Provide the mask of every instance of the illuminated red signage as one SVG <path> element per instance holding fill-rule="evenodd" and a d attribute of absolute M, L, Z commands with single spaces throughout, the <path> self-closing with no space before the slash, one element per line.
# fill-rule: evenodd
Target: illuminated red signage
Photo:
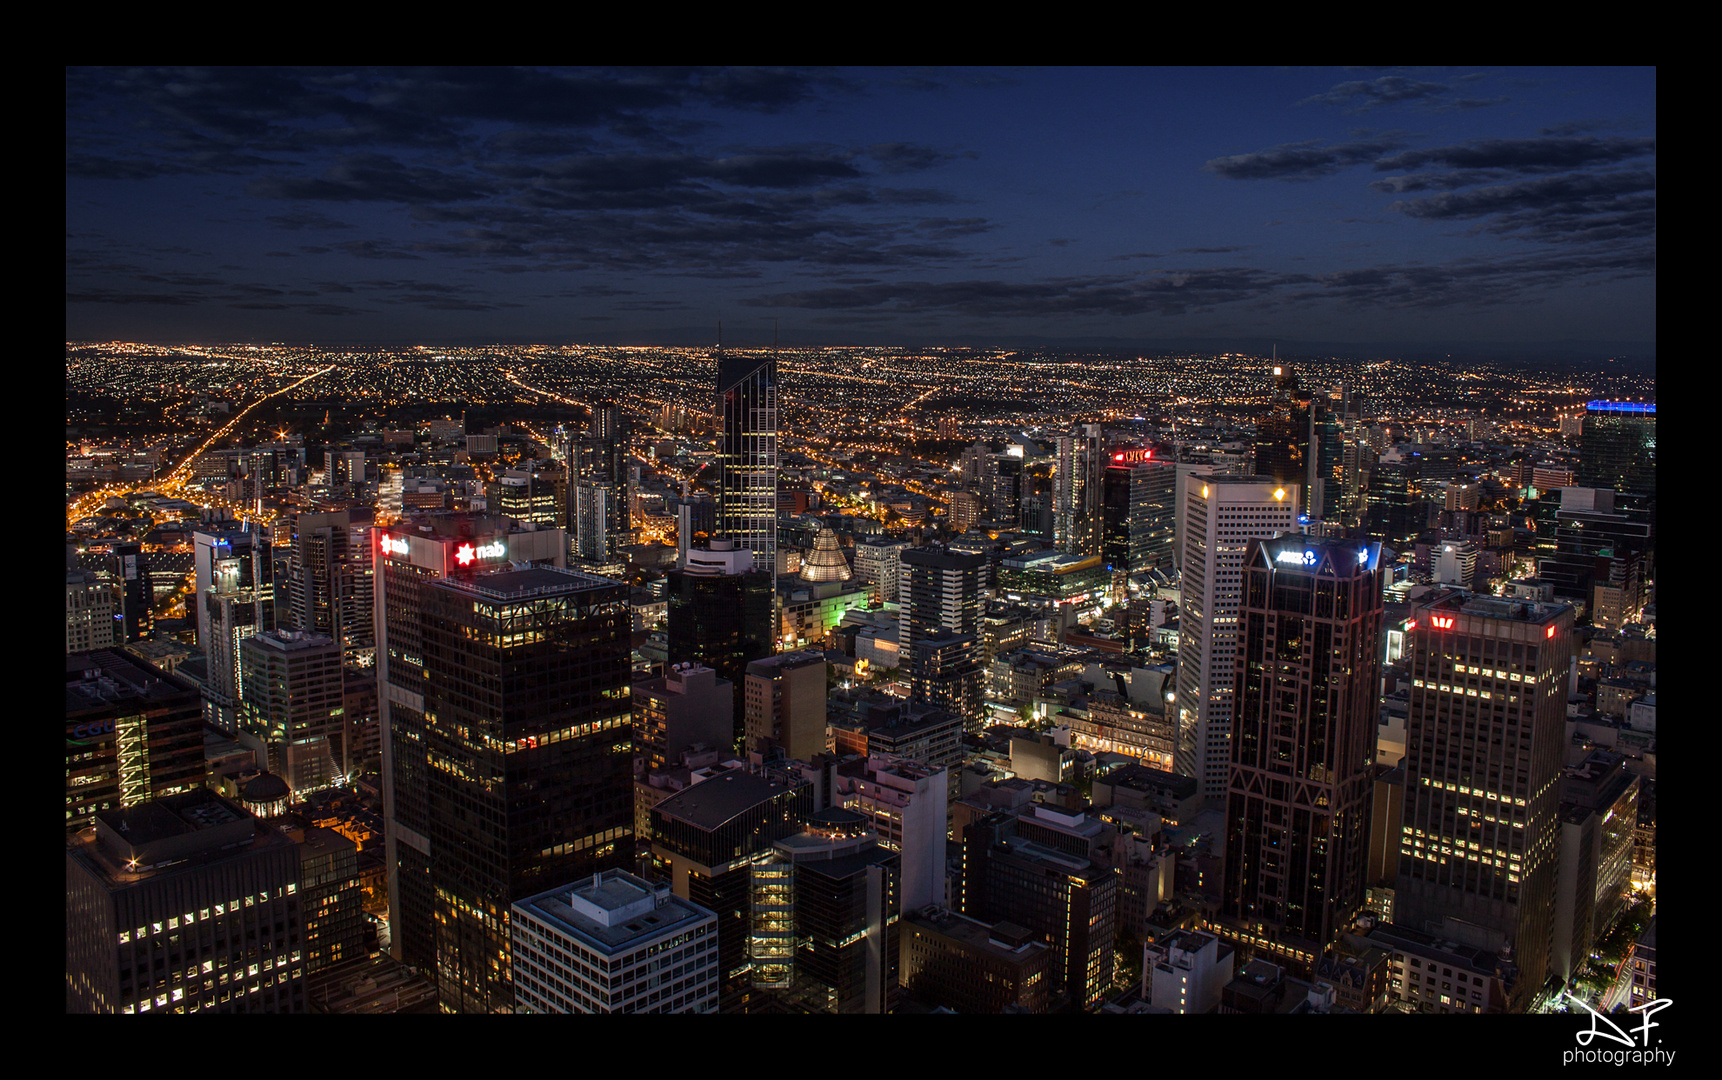
<path fill-rule="evenodd" d="M 1451 629 L 1454 623 L 1453 616 L 1432 616 L 1432 622 L 1435 627 L 1442 629 Z"/>
<path fill-rule="evenodd" d="M 1555 635 L 1555 627 L 1551 626 L 1547 628 L 1546 637 L 1552 639 Z"/>
<path fill-rule="evenodd" d="M 1404 628 L 1406 632 L 1410 632 L 1416 628 L 1417 624 L 1417 620 L 1408 620 L 1406 623 Z"/>
<path fill-rule="evenodd" d="M 1152 453 L 1151 448 L 1126 448 L 1113 453 L 1113 459 L 1114 463 L 1138 463 L 1150 460 Z"/>

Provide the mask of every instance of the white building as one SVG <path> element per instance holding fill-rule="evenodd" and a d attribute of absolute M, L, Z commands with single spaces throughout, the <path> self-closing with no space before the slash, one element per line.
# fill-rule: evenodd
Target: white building
<path fill-rule="evenodd" d="M 593 1013 L 715 1013 L 717 1009 L 718 967 L 716 915 L 708 909 L 674 896 L 668 883 L 655 885 L 626 871 L 614 870 L 516 902 L 512 908 L 513 978 L 517 1011 L 548 1014 Z"/>
<path fill-rule="evenodd" d="M 896 602 L 898 598 L 898 578 L 899 556 L 909 545 L 907 541 L 873 537 L 861 537 L 856 540 L 854 551 L 854 579 L 869 583 L 876 601 Z"/>
<path fill-rule="evenodd" d="M 1220 1004 L 1223 988 L 1233 979 L 1235 955 L 1233 947 L 1211 934 L 1198 931 L 1179 931 L 1144 947 L 1142 997 L 1154 1006 L 1167 1009 L 1176 1014 L 1201 1014 L 1215 1011 Z"/>
<path fill-rule="evenodd" d="M 68 653 L 111 648 L 121 643 L 123 627 L 115 618 L 114 589 L 96 573 L 68 569 L 66 586 L 67 604 L 66 647 Z"/>
<path fill-rule="evenodd" d="M 948 771 L 886 755 L 870 755 L 864 776 L 836 776 L 832 803 L 865 816 L 886 846 L 901 853 L 901 911 L 916 911 L 929 904 L 945 903 Z"/>
<path fill-rule="evenodd" d="M 1204 805 L 1223 806 L 1227 791 L 1235 662 L 1244 555 L 1249 540 L 1270 538 L 1296 529 L 1301 490 L 1297 484 L 1279 484 L 1268 478 L 1210 475 L 1189 477 L 1184 505 L 1186 530 L 1182 538 L 1182 567 L 1175 762 L 1178 773 L 1197 777 Z"/>

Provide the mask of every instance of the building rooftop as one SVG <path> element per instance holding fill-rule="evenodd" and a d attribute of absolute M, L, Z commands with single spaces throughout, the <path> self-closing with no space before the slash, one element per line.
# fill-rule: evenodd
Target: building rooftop
<path fill-rule="evenodd" d="M 719 773 L 656 804 L 654 812 L 684 821 L 706 830 L 712 830 L 755 806 L 768 801 L 790 790 L 788 786 L 736 768 Z"/>
<path fill-rule="evenodd" d="M 90 710 L 108 708 L 130 701 L 154 701 L 195 694 L 194 686 L 137 657 L 115 650 L 98 650 L 93 652 L 69 653 L 66 657 L 67 674 L 66 707 L 68 717 Z"/>
<path fill-rule="evenodd" d="M 484 574 L 471 579 L 448 578 L 435 581 L 435 586 L 497 599 L 512 600 L 553 593 L 567 593 L 587 590 L 625 588 L 624 584 L 613 579 L 551 566 L 531 566 Z"/>
<path fill-rule="evenodd" d="M 631 949 L 635 943 L 713 918 L 713 913 L 697 904 L 675 897 L 666 885 L 655 885 L 624 870 L 609 870 L 579 882 L 540 893 L 516 903 L 514 907 L 609 956 Z"/>

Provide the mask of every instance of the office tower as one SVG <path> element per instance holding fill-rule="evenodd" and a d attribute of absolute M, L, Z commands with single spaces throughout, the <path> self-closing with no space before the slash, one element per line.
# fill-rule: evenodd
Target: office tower
<path fill-rule="evenodd" d="M 832 780 L 831 803 L 864 816 L 885 846 L 901 853 L 901 909 L 908 913 L 945 900 L 948 798 L 950 790 L 947 768 L 885 755 L 868 756 L 863 769 L 857 774 L 838 773 Z"/>
<path fill-rule="evenodd" d="M 559 470 L 508 469 L 487 489 L 487 510 L 507 518 L 550 528 L 562 528 L 567 522 L 567 498 L 565 492 L 565 478 Z"/>
<path fill-rule="evenodd" d="M 127 652 L 103 650 L 66 655 L 66 819 L 68 830 L 86 826 L 97 812 L 119 809 L 201 787 L 205 777 L 201 694 L 192 685 Z"/>
<path fill-rule="evenodd" d="M 906 541 L 875 537 L 858 537 L 855 544 L 854 571 L 856 579 L 871 584 L 873 600 L 879 603 L 896 603 L 900 600 L 898 583 L 901 553 L 911 545 Z"/>
<path fill-rule="evenodd" d="M 194 533 L 194 575 L 198 646 L 205 652 L 209 676 L 204 690 L 206 721 L 226 732 L 234 732 L 245 678 L 240 660 L 242 640 L 275 627 L 274 563 L 269 541 L 256 532 L 199 532 Z"/>
<path fill-rule="evenodd" d="M 984 673 L 979 662 L 978 636 L 974 634 L 957 634 L 943 627 L 936 627 L 914 644 L 908 662 L 912 700 L 944 709 L 972 723 L 980 721 L 985 716 Z"/>
<path fill-rule="evenodd" d="M 717 385 L 718 445 L 717 449 L 718 535 L 753 552 L 755 566 L 766 572 L 774 583 L 777 571 L 777 359 L 722 354 Z"/>
<path fill-rule="evenodd" d="M 351 508 L 336 511 L 298 514 L 294 520 L 292 545 L 288 564 L 290 607 L 287 617 L 276 621 L 293 629 L 326 635 L 334 639 L 350 659 L 369 658 L 374 652 L 372 552 L 373 514 L 369 508 Z"/>
<path fill-rule="evenodd" d="M 1170 576 L 1174 566 L 1173 549 L 1176 468 L 1171 461 L 1154 459 L 1151 450 L 1116 449 L 1103 472 L 1104 537 L 1102 555 L 1108 568 L 1134 574 L 1157 569 Z"/>
<path fill-rule="evenodd" d="M 774 579 L 762 568 L 756 568 L 753 553 L 735 541 L 717 540 L 709 550 L 691 549 L 684 566 L 667 574 L 667 650 L 669 663 L 695 663 L 714 669 L 718 677 L 732 684 L 735 700 L 732 716 L 737 726 L 731 739 L 743 738 L 745 673 L 748 662 L 774 654 L 776 627 L 773 617 Z"/>
<path fill-rule="evenodd" d="M 300 631 L 269 631 L 245 638 L 240 647 L 243 688 L 238 710 L 237 739 L 255 752 L 259 767 L 284 779 L 297 796 L 342 783 L 358 766 L 351 758 L 345 711 L 342 650 L 331 637 Z"/>
<path fill-rule="evenodd" d="M 1560 843 L 1550 975 L 1566 984 L 1588 961 L 1599 938 L 1606 933 L 1624 909 L 1631 891 L 1632 851 L 1639 807 L 1639 777 L 1625 770 L 1625 756 L 1602 748 L 1592 750 L 1578 766 L 1563 770 L 1560 809 Z"/>
<path fill-rule="evenodd" d="M 822 652 L 810 650 L 775 655 L 752 661 L 746 667 L 744 698 L 745 748 L 750 752 L 761 752 L 779 746 L 789 759 L 806 760 L 826 751 L 826 706 L 827 670 Z"/>
<path fill-rule="evenodd" d="M 1116 931 L 1118 874 L 1085 856 L 1070 853 L 1018 835 L 1018 818 L 1007 811 L 990 813 L 963 828 L 960 906 L 963 915 L 989 922 L 1007 921 L 1021 926 L 1053 945 L 1053 985 L 1083 1007 L 1094 1005 L 1112 985 Z M 1035 815 L 1067 816 L 1040 805 Z"/>
<path fill-rule="evenodd" d="M 305 1012 L 305 985 L 297 845 L 279 831 L 206 788 L 98 813 L 91 827 L 67 839 L 67 1012 L 75 1013 Z"/>
<path fill-rule="evenodd" d="M 402 851 L 403 921 L 430 918 L 440 999 L 445 1012 L 488 1012 L 513 1008 L 507 917 L 510 904 L 555 882 L 622 865 L 632 857 L 631 721 L 627 693 L 630 630 L 625 584 L 555 567 L 530 567 L 431 582 L 421 591 L 425 705 L 415 753 L 404 750 L 398 736 L 394 764 L 401 778 L 413 781 L 410 799 L 396 782 L 397 821 L 427 840 L 418 860 Z M 406 878 L 420 868 L 429 910 L 415 910 Z"/>
<path fill-rule="evenodd" d="M 96 573 L 80 570 L 68 570 L 66 578 L 66 651 L 70 653 L 112 648 L 122 643 L 123 629 L 120 618 L 116 618 L 114 589 Z"/>
<path fill-rule="evenodd" d="M 1081 424 L 1071 433 L 1057 438 L 1057 464 L 1053 485 L 1054 547 L 1071 554 L 1094 555 L 1100 554 L 1103 517 L 1101 510 L 1101 471 L 1104 461 L 1101 426 L 1097 424 Z"/>
<path fill-rule="evenodd" d="M 951 494 L 949 510 L 950 531 L 960 534 L 966 532 L 982 519 L 984 501 L 981 496 L 973 492 L 961 491 Z"/>
<path fill-rule="evenodd" d="M 564 565 L 567 539 L 561 530 L 518 530 L 504 519 L 433 517 L 378 530 L 374 580 L 378 641 L 376 659 L 388 891 L 390 899 L 391 950 L 395 958 L 428 972 L 436 963 L 429 867 L 433 844 L 431 808 L 426 801 L 427 771 L 449 776 L 428 766 L 427 732 L 433 725 L 427 714 L 428 685 L 426 612 L 430 585 L 450 575 L 468 576 L 521 562 Z"/>
<path fill-rule="evenodd" d="M 668 501 L 668 509 L 677 517 L 678 564 L 685 564 L 691 548 L 707 546 L 716 532 L 716 502 L 709 496 L 702 493 Z"/>
<path fill-rule="evenodd" d="M 306 973 L 311 973 L 369 955 L 366 945 L 367 930 L 358 845 L 343 834 L 330 829 L 282 823 L 282 831 L 298 845 L 300 905 Z"/>
<path fill-rule="evenodd" d="M 327 449 L 325 453 L 325 483 L 331 486 L 342 485 L 361 485 L 365 483 L 367 474 L 365 454 L 363 450 L 343 450 Z"/>
<path fill-rule="evenodd" d="M 1255 472 L 1280 484 L 1307 485 L 1309 480 L 1312 421 L 1312 395 L 1299 389 L 1296 378 L 1289 367 L 1277 366 L 1273 369 L 1273 390 L 1268 413 L 1259 424 L 1255 452 Z"/>
<path fill-rule="evenodd" d="M 1052 949 L 1024 928 L 1007 922 L 987 923 L 937 907 L 914 909 L 906 901 L 901 933 L 901 972 L 905 992 L 926 1007 L 944 1007 L 960 1014 L 997 1014 L 1008 1008 L 1021 1013 L 1037 1014 L 1047 1011 L 1052 980 Z"/>
<path fill-rule="evenodd" d="M 711 911 L 672 894 L 669 884 L 653 883 L 623 870 L 610 870 L 516 901 L 512 908 L 514 973 L 518 1011 L 540 1014 L 639 1014 L 716 1013 L 718 994 L 717 916 Z"/>
<path fill-rule="evenodd" d="M 1317 397 L 1310 410 L 1310 424 L 1308 470 L 1306 481 L 1306 511 L 1312 520 L 1339 523 L 1344 506 L 1346 447 L 1343 405 L 1336 412 L 1334 400 Z"/>
<path fill-rule="evenodd" d="M 1577 484 L 1583 487 L 1608 489 L 1646 497 L 1653 506 L 1656 490 L 1655 462 L 1656 440 L 1655 403 L 1589 401 L 1583 418 Z"/>
<path fill-rule="evenodd" d="M 1644 605 L 1652 527 L 1647 514 L 1630 504 L 1639 501 L 1612 491 L 1575 487 L 1560 488 L 1560 506 L 1554 516 L 1553 553 L 1538 560 L 1538 576 L 1553 585 L 1555 598 L 1588 609 L 1592 607 L 1599 587 L 1618 591 L 1609 620 L 1619 622 L 1637 615 Z"/>
<path fill-rule="evenodd" d="M 882 845 L 861 814 L 835 807 L 812 812 L 800 831 L 775 841 L 770 856 L 751 865 L 752 924 L 749 941 L 753 986 L 793 1009 L 836 1014 L 883 1014 L 892 1010 L 898 989 L 898 923 L 900 919 L 900 855 Z"/>
<path fill-rule="evenodd" d="M 135 542 L 114 542 L 110 547 L 109 572 L 118 587 L 119 612 L 123 629 L 123 642 L 127 644 L 152 637 L 154 628 L 153 615 L 154 598 L 149 576 L 149 556 L 142 551 L 141 543 Z"/>
<path fill-rule="evenodd" d="M 744 1008 L 752 984 L 749 939 L 753 924 L 752 863 L 769 857 L 773 842 L 795 833 L 814 809 L 812 785 L 804 780 L 792 784 L 733 768 L 699 782 L 657 803 L 650 811 L 653 876 L 670 880 L 674 893 L 717 914 L 721 1005 L 726 1013 Z"/>
<path fill-rule="evenodd" d="M 1422 474 L 1417 460 L 1380 462 L 1371 467 L 1366 501 L 1364 527 L 1369 538 L 1390 546 L 1407 546 L 1425 529 L 1427 522 L 1427 502 L 1424 496 Z"/>
<path fill-rule="evenodd" d="M 1475 544 L 1468 541 L 1442 541 L 1435 556 L 1434 579 L 1437 583 L 1454 585 L 1468 590 L 1474 588 L 1478 551 Z"/>
<path fill-rule="evenodd" d="M 634 522 L 631 502 L 627 420 L 620 407 L 609 401 L 595 404 L 586 438 L 570 440 L 568 455 L 570 464 L 567 481 L 568 519 L 572 527 L 578 551 L 584 560 L 608 562 L 617 558 L 621 548 L 631 542 L 631 529 Z"/>
<path fill-rule="evenodd" d="M 1305 974 L 1364 904 L 1379 704 L 1379 645 L 1382 627 L 1383 553 L 1379 545 L 1287 536 L 1248 544 L 1238 616 L 1238 648 L 1221 917 L 1231 929 Z"/>
<path fill-rule="evenodd" d="M 1511 1010 L 1523 1012 L 1548 976 L 1557 872 L 1559 783 L 1566 724 L 1566 685 L 1572 652 L 1573 609 L 1566 605 L 1528 603 L 1447 591 L 1413 605 L 1404 815 L 1394 913 L 1398 923 L 1493 952 L 1509 948 L 1519 970 Z"/>
<path fill-rule="evenodd" d="M 607 479 L 576 481 L 572 486 L 572 555 L 586 563 L 607 564 L 617 558 L 618 553 L 612 545 L 615 535 L 612 525 L 614 514 L 612 487 Z"/>
<path fill-rule="evenodd" d="M 983 490 L 989 520 L 1016 524 L 1020 520 L 1023 491 L 1023 459 L 1004 454 L 990 455 L 982 476 Z"/>
<path fill-rule="evenodd" d="M 1238 615 L 1246 548 L 1251 539 L 1267 539 L 1296 529 L 1300 491 L 1296 484 L 1281 484 L 1264 477 L 1191 476 L 1185 502 L 1187 533 L 1182 539 L 1182 597 L 1177 680 L 1176 771 L 1199 779 L 1204 806 L 1221 807 L 1225 802 L 1229 775 L 1235 665 L 1238 654 Z"/>
<path fill-rule="evenodd" d="M 734 688 L 711 668 L 689 662 L 668 664 L 664 676 L 633 685 L 631 694 L 636 747 L 649 771 L 674 767 L 685 751 L 701 745 L 711 749 L 727 750 L 733 743 Z"/>

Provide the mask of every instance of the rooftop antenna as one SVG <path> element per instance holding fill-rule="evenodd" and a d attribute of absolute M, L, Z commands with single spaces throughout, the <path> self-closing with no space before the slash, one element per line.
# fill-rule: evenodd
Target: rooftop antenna
<path fill-rule="evenodd" d="M 721 352 L 722 344 L 721 338 L 722 334 L 722 329 L 721 318 L 718 322 L 718 339 L 717 348 L 719 352 Z"/>

